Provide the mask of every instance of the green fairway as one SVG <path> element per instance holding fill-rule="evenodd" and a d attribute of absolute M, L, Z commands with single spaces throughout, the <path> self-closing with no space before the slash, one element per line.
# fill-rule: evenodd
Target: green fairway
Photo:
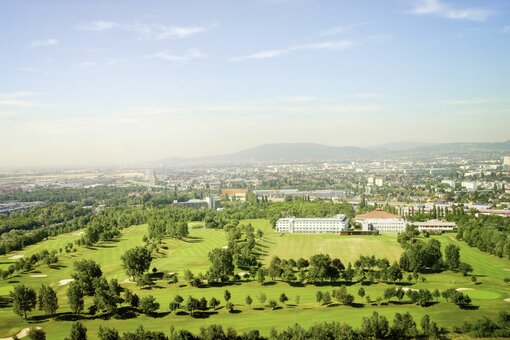
<path fill-rule="evenodd" d="M 314 301 L 317 290 L 332 290 L 331 286 L 317 287 L 313 285 L 293 286 L 279 281 L 263 284 L 250 280 L 223 287 L 194 288 L 185 284 L 182 274 L 185 269 L 205 273 L 210 264 L 206 256 L 211 249 L 225 246 L 227 242 L 223 231 L 204 229 L 196 224 L 190 230 L 190 238 L 183 240 L 165 239 L 159 252 L 151 264 L 163 272 L 176 272 L 180 275 L 178 284 L 168 284 L 164 280 L 158 281 L 152 289 L 141 289 L 133 283 L 126 281 L 127 277 L 120 264 L 120 257 L 126 250 L 143 243 L 142 239 L 147 230 L 147 225 L 135 226 L 123 230 L 121 238 L 115 242 L 102 243 L 92 248 L 80 247 L 76 253 L 61 255 L 59 263 L 62 267 L 54 269 L 41 265 L 31 272 L 18 275 L 7 282 L 0 282 L 0 294 L 5 295 L 12 289 L 13 285 L 21 283 L 38 288 L 41 282 L 55 287 L 59 298 L 60 312 L 69 312 L 66 295 L 67 285 L 59 286 L 58 281 L 71 278 L 73 260 L 81 258 L 93 259 L 100 264 L 104 274 L 108 279 L 115 278 L 141 296 L 154 295 L 161 305 L 159 317 L 140 315 L 136 318 L 122 319 L 110 318 L 107 322 L 101 318 L 94 319 L 85 314 L 83 322 L 91 338 L 96 338 L 99 325 L 114 327 L 122 332 L 136 329 L 139 325 L 168 332 L 170 326 L 197 331 L 200 327 L 215 323 L 241 331 L 256 328 L 266 335 L 273 326 L 280 330 L 296 322 L 306 327 L 318 321 L 344 321 L 359 327 L 362 316 L 368 316 L 374 310 L 392 319 L 395 312 L 411 312 L 417 322 L 422 315 L 427 314 L 441 326 L 449 327 L 484 316 L 495 318 L 500 310 L 510 310 L 510 303 L 502 300 L 510 297 L 510 287 L 502 281 L 504 277 L 510 277 L 510 261 L 493 257 L 454 239 L 452 235 L 436 236 L 444 248 L 449 242 L 460 245 L 462 260 L 471 264 L 480 284 L 474 285 L 469 276 L 465 277 L 458 273 L 448 272 L 426 275 L 426 282 L 413 283 L 412 289 L 425 288 L 443 290 L 447 288 L 469 288 L 465 292 L 471 296 L 477 309 L 464 310 L 440 298 L 438 304 L 425 308 L 410 304 L 368 304 L 356 294 L 361 284 L 357 283 L 346 288 L 354 296 L 358 307 L 334 306 L 320 306 Z M 263 239 L 256 248 L 263 254 L 262 261 L 266 264 L 273 255 L 288 258 L 308 257 L 317 253 L 326 253 L 333 257 L 338 257 L 345 263 L 354 261 L 359 255 L 371 255 L 396 260 L 402 251 L 394 235 L 374 236 L 305 235 L 280 235 L 273 232 L 267 220 L 247 220 L 240 223 L 249 223 L 265 232 Z M 230 291 L 238 313 L 229 314 L 223 307 L 205 318 L 193 318 L 188 315 L 168 314 L 168 304 L 175 295 L 202 297 L 217 297 L 224 306 L 223 293 L 226 288 Z M 42 327 L 47 333 L 49 339 L 61 339 L 68 335 L 72 322 L 49 319 L 22 321 L 13 313 L 11 308 L 0 308 L 0 337 L 13 335 L 23 328 L 35 325 Z M 42 249 L 57 248 L 78 237 L 72 233 L 54 238 L 26 248 L 18 253 L 27 256 Z M 288 306 L 275 311 L 263 308 L 256 298 L 263 291 L 269 299 L 277 299 L 282 292 L 289 296 Z M 389 285 L 381 283 L 364 286 L 366 293 L 375 301 Z M 8 254 L 0 258 L 4 266 L 13 261 L 7 259 L 14 254 Z M 253 306 L 247 307 L 244 301 L 248 293 L 253 299 Z M 29 313 L 30 317 L 43 314 L 37 310 Z M 86 298 L 86 308 L 92 304 L 92 298 Z M 297 306 L 294 302 L 299 294 L 301 300 Z M 45 277 L 32 277 L 32 275 L 48 275 Z"/>

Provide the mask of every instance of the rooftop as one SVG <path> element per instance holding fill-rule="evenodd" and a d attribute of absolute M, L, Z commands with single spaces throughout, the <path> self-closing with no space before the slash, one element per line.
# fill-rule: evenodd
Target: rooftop
<path fill-rule="evenodd" d="M 401 219 L 402 217 L 398 215 L 394 214 L 384 211 L 381 209 L 376 209 L 376 210 L 360 215 L 356 216 L 357 219 Z"/>

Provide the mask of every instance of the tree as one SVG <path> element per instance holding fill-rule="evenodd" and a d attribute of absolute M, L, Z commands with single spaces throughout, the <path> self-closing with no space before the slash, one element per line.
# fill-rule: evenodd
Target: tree
<path fill-rule="evenodd" d="M 323 301 L 322 299 L 323 304 L 330 304 L 331 302 L 331 296 L 329 292 L 325 292 L 323 295 Z"/>
<path fill-rule="evenodd" d="M 235 307 L 235 305 L 231 302 L 230 301 L 226 303 L 225 308 L 230 312 L 228 313 L 232 313 Z"/>
<path fill-rule="evenodd" d="M 281 293 L 280 298 L 279 296 L 279 300 L 282 304 L 286 304 L 286 302 L 290 299 L 284 294 L 286 293 Z"/>
<path fill-rule="evenodd" d="M 13 309 L 16 314 L 27 319 L 27 312 L 29 312 L 35 307 L 37 302 L 37 298 L 35 290 L 24 285 L 18 285 L 14 287 L 14 291 L 10 291 L 10 295 L 13 301 Z"/>
<path fill-rule="evenodd" d="M 331 259 L 328 255 L 320 254 L 316 254 L 318 255 L 313 255 L 310 259 L 310 267 L 308 273 L 308 277 L 309 281 L 314 282 L 323 282 L 327 279 L 333 279 L 338 276 L 338 270 L 333 270 L 333 268 Z"/>
<path fill-rule="evenodd" d="M 427 289 L 420 289 L 418 292 L 417 297 L 417 301 L 416 301 L 419 305 L 423 307 L 428 305 L 432 300 L 433 298 L 431 292 Z"/>
<path fill-rule="evenodd" d="M 73 266 L 74 268 L 74 272 L 72 276 L 75 280 L 79 282 L 84 295 L 90 296 L 94 295 L 95 288 L 94 283 L 96 279 L 102 277 L 102 271 L 99 264 L 92 260 L 83 259 L 74 262 Z"/>
<path fill-rule="evenodd" d="M 404 314 L 396 313 L 394 317 L 393 325 L 390 332 L 393 338 L 397 339 L 412 338 L 417 335 L 416 323 L 414 322 L 413 318 L 409 312 Z"/>
<path fill-rule="evenodd" d="M 49 286 L 45 285 L 41 285 L 39 292 L 38 300 L 39 304 L 39 309 L 44 311 L 46 315 L 54 315 L 56 311 L 57 311 L 59 307 L 58 303 L 58 299 L 55 291 Z"/>
<path fill-rule="evenodd" d="M 146 330 L 140 325 L 136 330 L 134 333 L 128 332 L 124 333 L 122 339 L 125 340 L 142 340 L 140 339 L 147 340 L 168 340 L 168 338 L 163 332 Z M 184 333 L 189 336 L 185 336 L 177 339 L 191 339 L 193 338 L 190 333 Z"/>
<path fill-rule="evenodd" d="M 427 314 L 422 317 L 420 323 L 422 330 L 422 332 L 425 337 L 435 339 L 439 337 L 439 330 L 436 323 L 435 322 L 430 320 L 430 318 Z"/>
<path fill-rule="evenodd" d="M 257 272 L 256 276 L 256 280 L 261 284 L 263 284 L 265 280 L 266 274 L 266 269 L 264 268 L 260 268 Z"/>
<path fill-rule="evenodd" d="M 397 281 L 398 281 L 402 280 L 403 276 L 402 271 L 399 265 L 395 262 L 389 267 L 388 272 L 387 270 L 389 280 L 394 283 Z"/>
<path fill-rule="evenodd" d="M 231 293 L 227 290 L 225 290 L 224 293 L 224 298 L 227 303 L 231 298 Z"/>
<path fill-rule="evenodd" d="M 151 314 L 157 311 L 160 307 L 160 305 L 152 295 L 148 295 L 148 296 L 143 297 L 140 299 L 139 306 L 139 310 L 143 313 L 147 314 Z"/>
<path fill-rule="evenodd" d="M 358 291 L 358 295 L 363 299 L 363 298 L 365 295 L 365 291 L 363 287 L 360 287 Z"/>
<path fill-rule="evenodd" d="M 204 312 L 205 311 L 208 309 L 208 303 L 206 298 L 204 297 L 202 297 L 199 301 L 199 305 L 198 309 Z"/>
<path fill-rule="evenodd" d="M 215 298 L 216 297 L 211 297 L 211 299 L 209 301 L 209 307 L 213 309 L 215 309 L 220 305 L 220 301 Z"/>
<path fill-rule="evenodd" d="M 120 340 L 120 338 L 119 334 L 117 330 L 113 328 L 104 327 L 100 326 L 99 329 L 98 335 L 100 340 Z"/>
<path fill-rule="evenodd" d="M 81 322 L 74 322 L 72 325 L 71 330 L 70 337 L 66 339 L 73 340 L 86 340 L 87 338 L 87 327 L 83 326 Z"/>
<path fill-rule="evenodd" d="M 126 274 L 135 279 L 139 277 L 150 268 L 152 257 L 150 251 L 146 247 L 138 246 L 128 250 L 121 256 L 122 266 L 125 270 Z"/>
<path fill-rule="evenodd" d="M 467 276 L 469 273 L 473 271 L 473 269 L 471 265 L 467 263 L 463 262 L 462 261 L 459 265 L 458 270 L 464 275 L 462 276 Z"/>
<path fill-rule="evenodd" d="M 348 293 L 346 287 L 342 285 L 339 289 L 337 289 L 333 290 L 333 297 L 339 302 L 345 305 L 350 305 L 352 304 L 354 300 L 354 296 Z"/>
<path fill-rule="evenodd" d="M 432 294 L 435 299 L 436 297 L 436 302 L 438 299 L 441 295 L 439 290 L 437 289 L 435 289 Z"/>
<path fill-rule="evenodd" d="M 445 266 L 450 270 L 457 270 L 460 264 L 460 249 L 457 245 L 453 244 L 450 244 L 446 246 L 445 251 Z"/>
<path fill-rule="evenodd" d="M 268 305 L 268 307 L 274 310 L 278 307 L 278 303 L 274 300 L 270 299 L 272 300 L 269 300 Z"/>
<path fill-rule="evenodd" d="M 258 297 L 258 300 L 263 306 L 267 298 L 265 293 L 262 292 Z"/>
<path fill-rule="evenodd" d="M 246 304 L 249 306 L 251 306 L 251 305 L 253 301 L 251 297 L 249 296 L 251 295 L 247 295 L 245 299 Z"/>
<path fill-rule="evenodd" d="M 380 316 L 377 312 L 373 312 L 371 317 L 362 317 L 362 323 L 360 331 L 364 338 L 379 339 L 383 339 L 388 337 L 390 333 L 389 323 L 386 317 Z"/>
<path fill-rule="evenodd" d="M 194 315 L 194 311 L 198 309 L 199 307 L 199 301 L 191 296 L 189 296 L 186 302 L 186 311 L 187 309 L 190 313 L 190 317 Z"/>
<path fill-rule="evenodd" d="M 453 303 L 461 307 L 467 306 L 467 305 L 471 304 L 471 299 L 468 295 L 461 292 L 455 292 L 450 298 Z"/>
<path fill-rule="evenodd" d="M 267 273 L 271 278 L 274 281 L 276 277 L 280 277 L 283 272 L 283 270 L 281 267 L 281 262 L 282 262 L 280 258 L 276 256 L 274 256 L 271 260 L 268 269 Z"/>
<path fill-rule="evenodd" d="M 105 278 L 101 278 L 96 281 L 96 286 L 94 298 L 94 304 L 98 310 L 105 310 L 107 314 L 114 314 L 117 310 L 117 304 L 121 302 L 120 291 L 121 289 L 119 285 L 117 280 L 113 279 L 108 283 Z"/>
<path fill-rule="evenodd" d="M 69 284 L 69 287 L 67 292 L 68 302 L 73 313 L 78 314 L 83 310 L 84 306 L 84 295 L 82 290 L 78 282 L 74 281 Z"/>
<path fill-rule="evenodd" d="M 316 302 L 321 303 L 323 302 L 324 296 L 323 292 L 321 291 L 317 291 L 316 294 Z"/>
<path fill-rule="evenodd" d="M 137 278 L 136 283 L 137 285 L 142 287 L 151 286 L 153 283 L 151 276 L 147 273 L 145 273 Z"/>
<path fill-rule="evenodd" d="M 216 248 L 209 252 L 208 257 L 211 262 L 211 266 L 208 272 L 208 276 L 209 280 L 214 281 L 226 282 L 229 276 L 233 276 L 234 272 L 233 255 L 228 249 Z"/>
<path fill-rule="evenodd" d="M 38 327 L 31 327 L 27 335 L 28 338 L 32 340 L 45 340 L 46 338 L 46 334 L 45 332 L 42 328 Z"/>

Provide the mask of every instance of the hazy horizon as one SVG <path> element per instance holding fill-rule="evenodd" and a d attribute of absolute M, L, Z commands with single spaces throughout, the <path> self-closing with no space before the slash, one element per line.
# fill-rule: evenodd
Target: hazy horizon
<path fill-rule="evenodd" d="M 501 1 L 457 1 L 423 0 L 359 1 L 256 0 L 247 2 L 221 1 L 154 1 L 150 6 L 134 1 L 4 2 L 0 4 L 0 70 L 2 75 L 0 93 L 0 168 L 119 164 L 159 160 L 168 157 L 198 157 L 230 153 L 268 143 L 308 142 L 336 146 L 371 146 L 402 141 L 429 143 L 467 142 L 496 142 L 509 140 L 510 112 L 510 2 Z"/>

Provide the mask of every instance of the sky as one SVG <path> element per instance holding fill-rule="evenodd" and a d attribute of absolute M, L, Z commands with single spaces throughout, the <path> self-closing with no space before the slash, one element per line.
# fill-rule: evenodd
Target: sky
<path fill-rule="evenodd" d="M 190 157 L 224 154 L 267 143 L 308 142 L 339 146 L 369 146 L 400 141 L 429 142 L 496 142 L 510 139 L 510 0 L 466 0 L 460 1 L 426 0 L 246 0 L 84 1 L 0 0 L 0 167 L 32 167 L 130 164 L 175 156 Z"/>

